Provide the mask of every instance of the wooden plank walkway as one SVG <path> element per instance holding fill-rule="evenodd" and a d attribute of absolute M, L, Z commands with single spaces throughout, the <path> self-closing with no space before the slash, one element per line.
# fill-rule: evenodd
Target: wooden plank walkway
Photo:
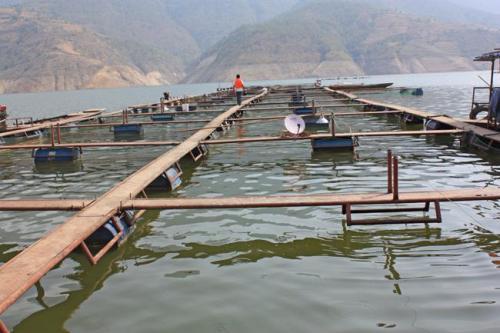
<path fill-rule="evenodd" d="M 147 209 L 211 209 L 244 208 L 282 207 L 315 206 L 368 205 L 431 202 L 437 201 L 442 202 L 500 200 L 500 188 L 445 189 L 441 190 L 399 192 L 399 198 L 395 201 L 393 194 L 379 192 L 365 193 L 351 193 L 288 195 L 254 196 L 207 198 L 178 198 L 156 199 L 139 199 L 129 200 L 121 204 L 123 209 L 138 210 Z M 0 211 L 74 211 L 81 210 L 94 202 L 90 200 L 69 199 L 62 200 L 0 200 Z"/>
<path fill-rule="evenodd" d="M 215 130 L 211 128 L 219 126 L 229 117 L 239 111 L 241 107 L 234 106 L 207 124 L 207 129 L 200 130 L 179 145 L 165 153 L 128 177 L 85 208 L 7 262 L 0 267 L 0 297 L 0 313 L 2 313 L 48 272 L 52 268 L 67 256 L 96 230 L 117 213 L 122 203 L 136 197 L 148 185 L 152 182 L 166 170 L 195 148 Z M 243 102 L 242 106 L 249 104 L 253 100 L 264 96 L 268 93 L 266 90 L 260 94 Z"/>
<path fill-rule="evenodd" d="M 37 199 L 35 200 L 0 200 L 0 211 L 78 211 L 84 208 L 93 202 L 92 200 L 66 199 L 57 200 Z"/>
<path fill-rule="evenodd" d="M 130 122 L 126 124 L 136 124 L 148 126 L 155 126 L 169 124 L 177 125 L 178 124 L 206 123 L 212 120 L 210 119 L 190 119 L 188 120 L 180 120 L 158 121 L 146 121 L 142 122 L 140 121 Z M 365 112 L 336 112 L 334 113 L 336 117 L 361 117 L 367 115 L 378 115 L 397 114 L 401 114 L 401 111 L 369 111 Z M 66 128 L 94 128 L 116 126 L 123 125 L 123 122 L 109 122 L 111 123 L 95 124 L 81 124 L 60 126 L 61 129 Z M 287 116 L 280 116 L 248 117 L 231 119 L 231 121 L 240 122 L 251 121 L 284 119 Z M 141 116 L 148 117 L 152 115 L 160 115 L 163 113 L 153 112 L 154 113 L 149 113 L 128 115 L 128 117 L 133 116 Z M 330 112 L 316 112 L 316 116 L 324 115 L 325 117 L 329 118 Z"/>
<path fill-rule="evenodd" d="M 8 137 L 18 135 L 22 135 L 26 133 L 26 132 L 30 132 L 49 128 L 52 126 L 62 125 L 71 123 L 84 121 L 92 119 L 98 117 L 101 113 L 99 110 L 94 112 L 78 113 L 60 119 L 48 121 L 37 124 L 33 126 L 22 128 L 0 133 L 0 137 Z"/>
<path fill-rule="evenodd" d="M 348 204 L 355 205 L 365 205 L 411 203 L 430 202 L 438 201 L 440 202 L 500 200 L 500 188 L 482 188 L 480 189 L 468 189 L 429 191 L 399 192 L 399 200 L 394 200 L 393 194 L 383 193 L 357 193 L 320 194 L 280 196 L 254 196 L 211 198 L 185 198 L 163 199 L 143 199 L 133 200 L 124 204 L 124 208 L 129 209 L 206 209 L 239 208 L 280 207 L 315 206 L 340 206 Z"/>
<path fill-rule="evenodd" d="M 381 106 L 387 109 L 400 111 L 420 118 L 433 120 L 454 128 L 473 133 L 478 136 L 491 140 L 497 143 L 500 143 L 500 132 L 477 126 L 472 123 L 461 121 L 446 115 L 438 115 L 408 107 L 387 103 L 361 98 L 353 94 L 347 92 L 334 90 L 325 87 L 326 91 L 344 96 L 361 103 L 369 105 Z"/>

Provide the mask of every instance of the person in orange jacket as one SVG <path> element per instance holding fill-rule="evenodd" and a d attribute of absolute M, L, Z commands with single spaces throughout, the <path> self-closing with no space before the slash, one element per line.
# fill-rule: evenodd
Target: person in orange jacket
<path fill-rule="evenodd" d="M 239 74 L 238 75 L 237 73 L 236 78 L 233 84 L 233 90 L 235 91 L 237 99 L 237 104 L 240 105 L 241 105 L 243 95 L 245 87 L 243 82 Z"/>

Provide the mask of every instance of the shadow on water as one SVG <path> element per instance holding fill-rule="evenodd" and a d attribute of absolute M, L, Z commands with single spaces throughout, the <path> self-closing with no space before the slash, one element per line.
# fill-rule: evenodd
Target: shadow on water
<path fill-rule="evenodd" d="M 281 243 L 277 243 L 264 240 L 256 240 L 236 242 L 222 245 L 212 245 L 193 243 L 185 244 L 190 249 L 181 251 L 173 259 L 198 258 L 208 258 L 228 254 L 228 258 L 211 262 L 219 267 L 248 262 L 257 262 L 261 260 L 276 257 L 294 260 L 304 257 L 325 256 L 342 257 L 360 260 L 373 258 L 377 256 L 369 253 L 365 250 L 389 246 L 385 239 L 395 238 L 405 240 L 404 244 L 393 245 L 402 249 L 408 249 L 429 246 L 446 246 L 460 244 L 462 240 L 454 238 L 441 239 L 441 228 L 420 228 L 419 229 L 397 230 L 383 230 L 371 232 L 344 229 L 344 232 L 333 237 L 323 238 L 308 238 Z"/>
<path fill-rule="evenodd" d="M 148 223 L 157 219 L 159 215 L 159 211 L 150 211 L 145 214 L 141 222 L 138 223 L 135 230 L 124 244 L 102 258 L 98 265 L 92 266 L 83 254 L 78 252 L 72 254 L 72 258 L 80 264 L 70 275 L 64 277 L 78 282 L 80 286 L 80 290 L 68 291 L 66 294 L 66 299 L 62 302 L 52 306 L 46 305 L 44 301 L 45 290 L 40 282 L 36 285 L 37 296 L 36 300 L 44 309 L 32 314 L 15 326 L 13 332 L 69 332 L 64 327 L 65 323 L 80 306 L 92 295 L 103 287 L 105 281 L 110 277 L 116 274 L 123 272 L 124 268 L 120 265 L 121 261 L 128 260 L 141 260 L 135 265 L 140 265 L 152 263 L 164 257 L 168 252 L 166 251 L 155 251 L 138 247 L 135 245 L 138 240 L 151 234 L 151 228 Z M 9 258 L 2 258 L 2 260 L 8 260 Z"/>
<path fill-rule="evenodd" d="M 347 164 L 354 163 L 358 158 L 358 154 L 354 151 L 349 150 L 345 151 L 317 151 L 311 150 L 311 162 L 316 163 L 322 163 L 326 161 L 331 161 L 335 164 L 339 163 L 340 164 Z"/>
<path fill-rule="evenodd" d="M 70 173 L 80 172 L 84 170 L 83 161 L 81 160 L 74 161 L 69 161 L 65 162 L 61 161 L 53 162 L 42 162 L 34 163 L 33 172 L 40 174 L 51 174 L 62 175 Z"/>

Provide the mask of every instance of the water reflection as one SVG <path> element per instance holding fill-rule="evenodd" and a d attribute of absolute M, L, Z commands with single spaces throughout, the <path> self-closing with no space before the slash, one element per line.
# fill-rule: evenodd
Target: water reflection
<path fill-rule="evenodd" d="M 257 262 L 264 259 L 275 257 L 297 260 L 303 257 L 323 256 L 346 257 L 356 260 L 364 260 L 376 258 L 376 254 L 369 250 L 379 248 L 402 249 L 406 250 L 429 246 L 447 246 L 461 244 L 462 240 L 455 238 L 441 239 L 441 228 L 430 228 L 403 230 L 358 231 L 345 228 L 341 234 L 326 238 L 309 238 L 277 243 L 259 239 L 247 241 L 236 242 L 219 245 L 192 243 L 185 244 L 189 249 L 181 251 L 173 259 L 194 258 L 207 258 L 227 255 L 227 258 L 214 260 L 212 264 L 222 267 L 247 262 Z M 390 238 L 404 239 L 403 243 L 391 243 Z M 391 262 L 395 263 L 395 255 L 390 250 Z"/>
<path fill-rule="evenodd" d="M 248 263 L 254 263 L 271 258 L 278 258 L 290 260 L 301 260 L 307 257 L 328 257 L 349 258 L 353 261 L 376 262 L 383 256 L 383 268 L 386 272 L 385 279 L 393 282 L 391 293 L 401 295 L 405 293 L 399 281 L 405 278 L 398 271 L 398 259 L 435 257 L 450 258 L 454 256 L 448 249 L 455 247 L 474 246 L 491 256 L 491 261 L 496 266 L 500 265 L 497 255 L 500 244 L 500 238 L 493 234 L 472 232 L 468 230 L 456 231 L 454 236 L 443 237 L 441 228 L 432 228 L 428 227 L 411 229 L 353 230 L 344 225 L 341 233 L 325 237 L 307 238 L 278 243 L 259 239 L 226 243 L 217 245 L 197 243 L 186 243 L 183 247 L 159 249 L 155 248 L 145 248 L 137 245 L 141 240 L 155 233 L 150 224 L 159 218 L 159 211 L 149 211 L 138 225 L 136 230 L 125 244 L 105 257 L 97 266 L 91 267 L 82 254 L 73 254 L 72 258 L 78 262 L 78 266 L 66 279 L 77 281 L 81 288 L 64 292 L 65 300 L 50 307 L 44 300 L 45 292 L 43 286 L 38 283 L 36 300 L 44 309 L 30 315 L 15 327 L 14 332 L 30 332 L 34 331 L 53 332 L 68 332 L 64 327 L 65 323 L 80 306 L 97 291 L 103 288 L 104 282 L 112 276 L 126 272 L 127 268 L 126 261 L 132 261 L 136 266 L 150 265 L 170 254 L 174 255 L 171 260 L 193 259 L 199 261 L 208 261 L 220 268 Z M 175 278 L 199 275 L 199 270 L 181 271 L 166 276 Z M 14 253 L 5 254 L 13 246 L 2 244 L 2 261 L 8 260 Z M 432 277 L 432 273 L 428 272 L 426 277 Z"/>
<path fill-rule="evenodd" d="M 45 291 L 42 284 L 38 283 L 35 286 L 37 293 L 36 300 L 44 309 L 30 315 L 17 325 L 12 332 L 68 332 L 64 326 L 66 322 L 80 306 L 83 303 L 93 294 L 102 288 L 106 280 L 110 278 L 111 276 L 125 272 L 127 269 L 123 262 L 129 260 L 135 261 L 135 265 L 144 265 L 153 263 L 159 259 L 164 257 L 168 252 L 159 250 L 154 250 L 143 248 L 136 246 L 137 241 L 145 237 L 151 233 L 150 222 L 158 218 L 159 211 L 150 211 L 144 215 L 141 222 L 137 224 L 136 229 L 129 237 L 126 243 L 119 247 L 102 258 L 98 265 L 92 267 L 85 256 L 81 253 L 75 253 L 70 257 L 79 263 L 71 274 L 64 277 L 77 282 L 80 286 L 78 290 L 73 290 L 64 292 L 65 300 L 51 307 L 44 302 Z M 65 285 L 69 285 L 66 280 Z"/>
<path fill-rule="evenodd" d="M 40 174 L 54 174 L 58 177 L 64 178 L 64 174 L 79 172 L 84 171 L 83 160 L 77 160 L 75 161 L 66 161 L 48 162 L 44 162 L 34 163 L 33 172 Z"/>

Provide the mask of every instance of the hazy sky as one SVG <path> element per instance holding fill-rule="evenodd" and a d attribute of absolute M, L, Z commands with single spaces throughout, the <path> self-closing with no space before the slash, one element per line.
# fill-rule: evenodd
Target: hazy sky
<path fill-rule="evenodd" d="M 487 12 L 500 14 L 500 0 L 448 0 L 451 2 L 462 5 L 463 6 L 474 8 L 480 10 L 487 11 Z"/>

